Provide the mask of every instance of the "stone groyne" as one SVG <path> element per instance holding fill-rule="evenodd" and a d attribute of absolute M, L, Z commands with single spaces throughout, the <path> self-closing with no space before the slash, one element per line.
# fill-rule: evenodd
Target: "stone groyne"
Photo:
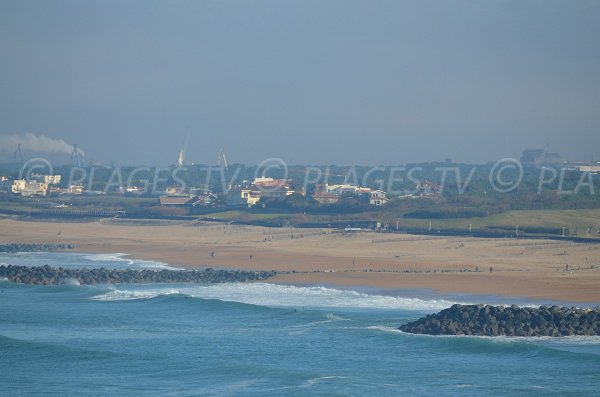
<path fill-rule="evenodd" d="M 276 271 L 217 270 L 213 269 L 195 270 L 146 270 L 94 268 L 89 269 L 83 268 L 67 268 L 46 266 L 35 266 L 1 265 L 0 270 L 0 277 L 16 283 L 26 284 L 43 285 L 74 284 L 72 283 L 87 284 L 160 283 L 215 283 L 255 281 L 264 280 L 276 275 Z"/>
<path fill-rule="evenodd" d="M 71 249 L 75 247 L 74 245 L 70 244 L 51 244 L 53 243 L 40 244 L 10 243 L 12 244 L 0 244 L 0 253 L 32 252 L 42 252 L 62 250 Z"/>
<path fill-rule="evenodd" d="M 417 334 L 444 335 L 506 336 L 549 336 L 600 335 L 600 309 L 583 309 L 554 306 L 550 307 L 542 306 L 538 308 L 520 307 L 513 305 L 508 307 L 485 305 L 462 305 L 456 304 L 451 307 L 440 312 L 403 325 L 398 328 L 402 331 Z"/>

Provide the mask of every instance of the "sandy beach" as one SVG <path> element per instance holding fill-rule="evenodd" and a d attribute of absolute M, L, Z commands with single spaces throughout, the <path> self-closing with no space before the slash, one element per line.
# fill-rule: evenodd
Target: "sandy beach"
<path fill-rule="evenodd" d="M 214 267 L 299 272 L 276 276 L 272 281 L 279 283 L 299 283 L 367 286 L 379 288 L 429 288 L 448 293 L 488 294 L 579 302 L 600 302 L 600 244 L 583 244 L 550 240 L 457 238 L 369 232 L 344 233 L 326 229 L 267 228 L 202 222 L 134 221 L 112 219 L 90 222 L 19 221 L 7 218 L 0 220 L 0 243 L 67 243 L 76 245 L 76 251 L 94 253 L 124 253 L 140 259 L 155 260 L 182 267 Z"/>

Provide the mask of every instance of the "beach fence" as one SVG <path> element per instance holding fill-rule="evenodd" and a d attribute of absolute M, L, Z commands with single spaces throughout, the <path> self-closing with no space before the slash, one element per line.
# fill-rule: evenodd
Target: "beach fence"
<path fill-rule="evenodd" d="M 552 240 L 544 240 L 540 241 L 536 241 L 514 242 L 508 242 L 500 243 L 495 246 L 500 247 L 522 247 L 527 250 L 533 250 L 553 248 L 565 248 L 574 246 L 579 245 L 579 243 L 573 242 L 568 242 Z"/>
<path fill-rule="evenodd" d="M 85 217 L 108 217 L 125 216 L 126 211 L 119 210 L 97 209 L 72 209 L 70 208 L 66 209 L 60 208 L 62 209 L 55 209 L 47 212 L 48 214 L 62 216 Z"/>
<path fill-rule="evenodd" d="M 421 241 L 436 240 L 445 239 L 445 237 L 439 237 L 435 236 L 431 237 L 422 237 L 416 236 L 418 237 L 410 237 L 391 239 L 372 239 L 372 244 L 393 243 Z"/>
<path fill-rule="evenodd" d="M 293 231 L 280 232 L 270 233 L 265 231 L 263 234 L 268 240 L 275 240 L 294 239 L 298 239 L 315 236 L 319 236 L 331 234 L 331 231 L 307 231 L 301 232 L 296 229 L 291 230 Z"/>

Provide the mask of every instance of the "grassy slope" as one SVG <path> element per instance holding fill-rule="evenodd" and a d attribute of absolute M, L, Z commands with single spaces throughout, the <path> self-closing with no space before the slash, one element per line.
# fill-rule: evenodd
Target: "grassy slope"
<path fill-rule="evenodd" d="M 600 237 L 598 233 L 600 229 L 600 209 L 583 209 L 579 210 L 532 210 L 512 211 L 481 218 L 447 219 L 431 219 L 432 229 L 468 229 L 471 223 L 473 230 L 491 226 L 502 226 L 513 227 L 517 224 L 521 227 L 537 227 L 568 228 L 571 235 L 586 236 L 587 229 L 591 227 L 590 237 Z M 221 211 L 206 215 L 214 218 L 246 222 L 280 220 L 286 220 L 291 224 L 310 222 L 321 223 L 330 223 L 334 225 L 347 219 L 377 219 L 377 213 L 367 213 L 347 214 L 338 216 L 332 215 L 251 212 L 242 210 Z M 137 204 L 152 202 L 156 199 L 145 199 L 122 197 L 114 198 L 109 196 L 98 198 L 74 198 L 85 202 L 96 202 L 96 208 L 99 204 L 110 207 L 129 202 Z M 38 211 L 36 210 L 53 208 L 53 206 L 40 206 L 36 199 L 24 201 L 1 201 L 0 207 L 4 209 Z M 430 220 L 424 219 L 406 219 L 399 219 L 400 227 L 409 228 L 428 228 Z M 62 197 L 51 197 L 51 201 L 60 202 L 68 200 Z M 390 222 L 390 227 L 395 227 L 395 222 Z M 87 208 L 87 204 L 77 208 Z"/>
<path fill-rule="evenodd" d="M 239 210 L 232 210 L 230 211 L 218 212 L 206 215 L 211 217 L 211 218 L 227 220 L 235 220 L 258 221 L 267 220 L 291 216 L 291 214 L 277 213 L 259 213 L 247 212 Z"/>
<path fill-rule="evenodd" d="M 574 235 L 586 236 L 587 229 L 591 227 L 590 237 L 600 237 L 597 233 L 600 228 L 600 209 L 591 210 L 540 210 L 512 211 L 483 218 L 445 219 L 431 219 L 433 229 L 468 229 L 471 223 L 474 230 L 492 226 L 504 226 L 513 228 L 518 224 L 521 228 L 530 227 L 560 228 L 565 227 Z M 282 213 L 253 213 L 235 210 L 212 214 L 214 218 L 243 221 L 260 221 L 276 219 L 288 219 L 292 224 L 296 221 L 307 222 L 320 222 L 337 224 L 337 216 L 288 214 Z M 400 227 L 409 228 L 428 228 L 430 220 L 422 219 L 400 219 Z M 342 220 L 347 219 L 361 219 L 360 214 L 353 214 L 341 216 Z M 371 219 L 376 219 L 376 214 L 370 214 L 375 216 Z M 394 224 L 388 225 L 393 228 Z"/>
<path fill-rule="evenodd" d="M 522 227 L 532 226 L 543 227 L 552 227 L 559 228 L 566 227 L 573 232 L 577 230 L 578 235 L 585 236 L 588 226 L 592 228 L 591 234 L 595 234 L 600 228 L 600 209 L 594 209 L 590 210 L 535 210 L 512 211 L 487 217 L 479 218 L 451 219 L 439 219 L 431 220 L 433 228 L 463 228 L 468 229 L 470 223 L 475 230 L 487 226 L 509 226 L 514 227 L 518 225 Z M 399 222 L 406 227 L 422 227 L 424 228 L 429 226 L 429 220 L 403 219 Z"/>

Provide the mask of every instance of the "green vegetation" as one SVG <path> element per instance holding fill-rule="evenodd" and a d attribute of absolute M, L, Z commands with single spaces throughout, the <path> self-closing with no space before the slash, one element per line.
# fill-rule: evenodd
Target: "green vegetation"
<path fill-rule="evenodd" d="M 445 229 L 457 229 L 468 230 L 470 223 L 473 230 L 492 229 L 497 228 L 515 231 L 517 224 L 522 232 L 531 229 L 555 229 L 561 233 L 563 227 L 567 228 L 566 233 L 582 237 L 586 237 L 588 229 L 591 237 L 600 237 L 598 233 L 600 229 L 600 208 L 591 210 L 513 210 L 485 217 L 476 217 L 460 219 L 439 219 L 431 220 L 432 230 Z M 399 224 L 400 228 L 417 228 L 428 229 L 430 220 L 422 219 L 400 219 Z M 396 223 L 391 221 L 390 226 L 395 227 Z"/>
<path fill-rule="evenodd" d="M 291 214 L 279 213 L 265 213 L 248 210 L 232 210 L 230 211 L 218 212 L 207 215 L 209 217 L 213 219 L 224 220 L 231 220 L 243 222 L 264 221 L 278 219 L 287 219 Z"/>
<path fill-rule="evenodd" d="M 411 230 L 415 229 L 428 230 L 430 223 L 432 231 L 468 231 L 470 225 L 473 232 L 482 231 L 494 231 L 514 234 L 518 224 L 520 234 L 550 234 L 561 235 L 564 226 L 566 235 L 573 236 L 586 237 L 588 232 L 590 238 L 600 238 L 600 208 L 590 210 L 512 210 L 499 214 L 483 217 L 476 217 L 456 219 L 437 219 L 433 220 L 405 218 L 381 218 L 378 212 L 367 212 L 355 214 L 337 215 L 282 213 L 267 213 L 256 210 L 243 210 L 229 211 L 211 214 L 210 218 L 228 221 L 275 226 L 327 226 L 334 227 L 359 226 L 374 226 L 377 222 L 393 230 L 398 226 L 400 230 Z"/>

